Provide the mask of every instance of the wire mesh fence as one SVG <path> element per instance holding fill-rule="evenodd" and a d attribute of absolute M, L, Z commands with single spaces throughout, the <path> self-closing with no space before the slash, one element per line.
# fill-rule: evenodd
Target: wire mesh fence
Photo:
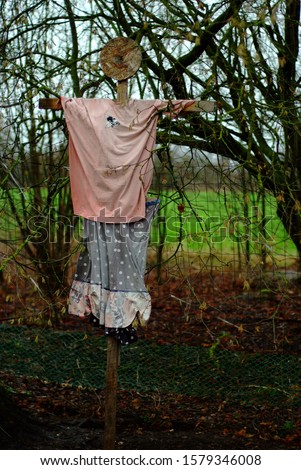
<path fill-rule="evenodd" d="M 119 371 L 119 389 L 204 397 L 217 397 L 223 400 L 240 400 L 253 402 L 271 399 L 291 405 L 299 405 L 301 400 L 301 368 L 300 349 L 290 343 L 297 341 L 300 304 L 297 284 L 291 285 L 291 280 L 298 279 L 299 273 L 296 267 L 296 250 L 277 217 L 275 198 L 257 189 L 252 180 L 245 181 L 240 170 L 198 159 L 193 171 L 182 158 L 176 164 L 177 173 L 162 189 L 162 181 L 165 177 L 159 167 L 153 186 L 160 192 L 161 207 L 152 229 L 149 252 L 150 266 L 146 281 L 155 305 L 150 319 L 162 333 L 159 341 L 156 334 L 146 334 L 135 344 L 122 349 Z M 24 251 L 14 245 L 20 234 L 12 222 L 12 215 L 6 204 L 7 192 L 1 194 L 2 209 L 6 211 L 0 225 L 2 259 L 5 265 L 0 288 L 0 357 L 2 370 L 14 374 L 77 387 L 104 389 L 105 381 L 107 343 L 104 336 L 83 327 L 76 331 L 39 327 L 36 320 L 48 307 L 42 285 L 49 274 L 46 267 L 59 256 L 61 240 L 55 236 L 48 240 L 52 256 L 43 266 L 43 273 L 38 279 L 30 268 L 37 267 Z M 67 261 L 62 257 L 62 262 L 71 280 L 77 254 Z M 249 339 L 247 347 L 240 343 L 233 332 L 247 332 Z M 186 192 L 172 191 L 175 176 L 183 182 Z M 55 220 L 59 227 L 65 226 L 66 218 L 57 213 Z M 204 321 L 211 334 L 199 338 Z M 197 173 L 198 179 L 188 184 L 188 172 Z M 69 247 L 72 251 L 80 239 L 80 231 Z M 51 218 L 42 220 L 46 227 L 55 226 Z M 66 296 L 61 301 L 61 310 L 66 311 Z M 17 200 L 18 196 L 12 191 L 11 196 Z M 291 298 L 294 305 L 288 309 Z M 160 295 L 161 284 L 165 289 Z M 16 251 L 19 263 L 15 263 Z M 231 185 L 226 183 L 231 176 Z"/>
<path fill-rule="evenodd" d="M 125 390 L 134 390 L 139 392 L 162 393 L 191 396 L 202 398 L 208 397 L 241 402 L 260 403 L 270 400 L 295 406 L 301 406 L 301 357 L 294 355 L 274 352 L 269 354 L 250 353 L 176 344 L 159 344 L 155 342 L 142 340 L 128 347 L 122 348 L 119 370 L 119 388 Z M 56 331 L 52 329 L 42 329 L 23 327 L 1 326 L 0 331 L 0 353 L 2 370 L 16 375 L 36 378 L 40 380 L 78 387 L 94 389 L 103 389 L 105 385 L 106 353 L 107 342 L 105 336 L 84 332 Z"/>

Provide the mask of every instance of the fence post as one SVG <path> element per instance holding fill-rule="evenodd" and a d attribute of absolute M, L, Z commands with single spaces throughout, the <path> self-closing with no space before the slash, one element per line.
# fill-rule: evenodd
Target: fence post
<path fill-rule="evenodd" d="M 106 450 L 113 450 L 115 446 L 116 434 L 116 422 L 117 400 L 118 364 L 119 366 L 120 349 L 120 345 L 115 338 L 109 336 L 108 339 L 107 358 L 106 375 L 105 402 L 105 415 L 104 438 L 104 444 L 103 448 Z"/>

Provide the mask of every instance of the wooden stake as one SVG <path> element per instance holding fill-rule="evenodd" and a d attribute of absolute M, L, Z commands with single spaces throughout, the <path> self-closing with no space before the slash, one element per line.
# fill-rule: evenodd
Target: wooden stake
<path fill-rule="evenodd" d="M 123 81 L 118 81 L 117 88 L 117 100 L 119 104 L 123 105 L 127 103 L 128 99 L 128 80 L 121 80 Z"/>
<path fill-rule="evenodd" d="M 116 438 L 116 423 L 117 401 L 118 368 L 120 353 L 120 345 L 114 337 L 108 337 L 107 361 L 106 376 L 105 403 L 105 415 L 104 438 L 103 450 L 114 450 Z"/>
<path fill-rule="evenodd" d="M 118 368 L 120 360 L 120 345 L 114 337 L 108 337 L 107 361 L 106 378 L 105 401 L 105 415 L 104 438 L 104 450 L 111 450 L 115 449 L 116 433 L 117 397 L 118 375 Z M 119 104 L 123 105 L 127 103 L 128 99 L 128 80 L 118 81 L 117 88 L 117 100 Z"/>

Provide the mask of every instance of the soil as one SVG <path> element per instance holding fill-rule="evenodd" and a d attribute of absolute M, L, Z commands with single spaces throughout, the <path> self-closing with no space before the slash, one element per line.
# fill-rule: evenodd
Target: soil
<path fill-rule="evenodd" d="M 268 353 L 275 351 L 299 355 L 301 346 L 299 339 L 301 330 L 299 282 L 297 278 L 283 284 L 281 278 L 265 280 L 264 286 L 255 280 L 238 279 L 230 274 L 226 276 L 211 276 L 207 273 L 190 276 L 184 280 L 173 278 L 164 279 L 162 285 L 156 285 L 149 279 L 153 304 L 152 316 L 147 328 L 139 328 L 139 339 L 150 339 L 159 343 L 172 343 L 180 337 L 187 344 L 208 347 L 218 340 L 221 348 L 252 352 L 257 351 Z M 116 449 L 156 449 L 160 450 L 177 449 L 189 450 L 200 449 L 241 449 L 301 449 L 301 412 L 299 406 L 277 403 L 268 398 L 260 403 L 234 402 L 229 399 L 203 399 L 180 395 L 157 393 L 141 394 L 120 389 L 118 396 L 118 401 Z M 13 400 L 21 411 L 23 418 L 6 426 L 0 425 L 0 449 L 102 449 L 104 433 L 104 395 L 102 390 L 89 390 L 49 383 L 1 372 L 0 379 L 12 392 Z M 69 318 L 64 318 L 58 328 L 70 329 L 87 328 L 82 322 Z"/>

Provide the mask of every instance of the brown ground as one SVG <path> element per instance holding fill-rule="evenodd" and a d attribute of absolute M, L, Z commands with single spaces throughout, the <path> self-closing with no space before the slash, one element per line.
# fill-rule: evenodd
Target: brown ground
<path fill-rule="evenodd" d="M 249 351 L 271 352 L 276 351 L 300 355 L 300 343 L 301 321 L 300 314 L 301 300 L 298 281 L 283 284 L 282 279 L 269 279 L 264 286 L 234 277 L 202 275 L 198 274 L 185 280 L 167 279 L 163 285 L 152 288 L 153 312 L 149 326 L 139 332 L 139 337 L 163 343 L 172 343 L 181 335 L 182 340 L 191 345 L 202 345 L 209 348 L 219 337 L 221 348 Z M 163 394 L 139 394 L 135 392 L 120 391 L 118 397 L 117 434 L 116 449 L 300 449 L 301 443 L 301 412 L 298 406 L 275 403 L 269 399 L 256 405 L 243 402 L 235 403 L 230 400 L 209 399 Z M 103 391 L 92 391 L 46 383 L 28 378 L 18 378 L 1 372 L 0 379 L 13 390 L 14 400 L 34 425 L 29 427 L 8 423 L 4 429 L 0 422 L 0 449 L 103 449 L 104 405 Z M 63 328 L 80 328 L 79 323 L 68 319 Z M 227 335 L 221 335 L 226 329 Z"/>

